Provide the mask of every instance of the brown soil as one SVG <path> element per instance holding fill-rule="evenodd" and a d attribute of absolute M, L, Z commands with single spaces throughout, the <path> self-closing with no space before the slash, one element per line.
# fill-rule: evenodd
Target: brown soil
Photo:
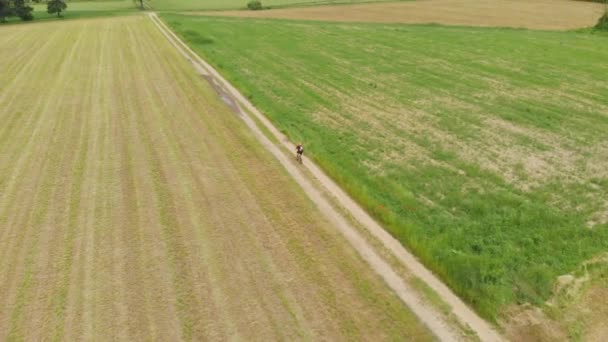
<path fill-rule="evenodd" d="M 552 341 L 564 341 L 568 339 L 562 328 L 558 324 L 547 317 L 539 308 L 526 306 L 515 308 L 505 314 L 511 318 L 504 326 L 507 338 L 511 341 L 533 341 L 537 342 Z"/>
<path fill-rule="evenodd" d="M 505 313 L 504 317 L 508 318 L 503 324 L 507 337 L 514 341 L 560 341 L 565 340 L 598 341 L 606 341 L 608 337 L 608 330 L 606 323 L 608 316 L 608 292 L 607 271 L 608 254 L 602 254 L 586 262 L 574 273 L 579 275 L 567 274 L 558 277 L 554 286 L 553 297 L 545 303 L 542 308 L 525 305 L 513 307 Z"/>
<path fill-rule="evenodd" d="M 435 23 L 451 25 L 528 28 L 535 29 L 562 30 L 593 26 L 601 15 L 603 10 L 603 5 L 596 3 L 564 0 L 420 0 L 410 2 L 348 5 L 282 9 L 259 11 L 236 11 L 202 12 L 204 15 L 268 18 L 349 22 L 417 23 Z"/>

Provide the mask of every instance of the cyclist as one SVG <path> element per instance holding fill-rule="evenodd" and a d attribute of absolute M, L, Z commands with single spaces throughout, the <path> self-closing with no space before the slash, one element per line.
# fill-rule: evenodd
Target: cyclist
<path fill-rule="evenodd" d="M 296 147 L 296 160 L 301 163 L 302 163 L 302 156 L 304 152 L 304 147 L 302 143 L 299 143 Z"/>

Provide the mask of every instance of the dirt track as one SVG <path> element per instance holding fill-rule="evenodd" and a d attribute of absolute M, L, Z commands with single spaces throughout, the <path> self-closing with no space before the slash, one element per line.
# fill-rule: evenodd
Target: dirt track
<path fill-rule="evenodd" d="M 396 293 L 433 332 L 437 336 L 442 340 L 450 340 L 463 338 L 448 323 L 417 294 L 371 246 L 331 205 L 318 189 L 309 182 L 304 174 L 288 160 L 283 152 L 265 136 L 257 125 L 242 108 L 250 113 L 285 147 L 291 152 L 296 147 L 281 133 L 235 88 L 229 83 L 211 66 L 197 55 L 159 20 L 155 14 L 150 14 L 150 18 L 155 22 L 164 34 L 198 72 L 214 82 L 222 96 L 231 98 L 231 102 L 261 143 L 275 156 L 296 180 L 306 193 L 359 253 Z M 449 305 L 455 318 L 473 331 L 484 341 L 499 341 L 503 338 L 492 327 L 469 308 L 428 270 L 396 240 L 381 227 L 359 206 L 310 160 L 305 158 L 304 166 L 327 192 L 357 221 L 364 226 L 372 236 L 417 277 L 438 294 L 444 302 Z"/>
<path fill-rule="evenodd" d="M 430 334 L 335 230 L 275 160 L 218 97 L 210 86 L 197 75 L 147 18 L 139 16 L 5 27 L 11 33 L 0 36 L 0 47 L 20 39 L 16 47 L 0 55 L 4 75 L 0 88 L 0 247 L 0 339 L 44 340 L 178 340 L 182 339 L 331 340 L 432 339 Z"/>
<path fill-rule="evenodd" d="M 350 22 L 415 23 L 434 23 L 452 25 L 525 28 L 538 29 L 563 30 L 594 26 L 601 15 L 604 8 L 603 4 L 566 0 L 420 0 L 410 2 L 329 6 L 270 10 L 262 11 L 237 11 L 203 12 L 204 15 L 264 18 Z"/>

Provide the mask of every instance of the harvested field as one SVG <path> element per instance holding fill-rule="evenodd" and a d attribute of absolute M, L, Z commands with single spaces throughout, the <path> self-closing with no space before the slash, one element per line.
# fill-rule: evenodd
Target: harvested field
<path fill-rule="evenodd" d="M 431 336 L 324 219 L 279 165 L 257 142 L 238 118 L 145 17 L 128 17 L 10 26 L 0 38 L 0 63 L 4 66 L 0 88 L 0 234 L 0 340 L 246 340 L 337 340 L 380 339 L 431 340 Z"/>
<path fill-rule="evenodd" d="M 536 29 L 563 30 L 593 26 L 601 15 L 604 7 L 602 4 L 567 0 L 431 0 L 421 0 L 412 2 L 329 6 L 270 10 L 264 11 L 239 11 L 207 12 L 203 14 L 208 15 L 261 18 L 273 18 L 322 21 L 399 23 L 433 23 L 451 25 L 525 28 Z"/>

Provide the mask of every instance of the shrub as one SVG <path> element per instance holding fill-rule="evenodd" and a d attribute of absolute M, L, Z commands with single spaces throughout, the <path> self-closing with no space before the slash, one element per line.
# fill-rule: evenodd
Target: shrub
<path fill-rule="evenodd" d="M 48 2 L 47 3 L 47 13 L 52 14 L 57 14 L 57 17 L 61 17 L 61 12 L 66 10 L 67 6 L 67 4 L 62 0 L 52 0 Z"/>
<path fill-rule="evenodd" d="M 603 14 L 603 15 L 598 21 L 598 22 L 595 27 L 595 29 L 604 31 L 608 31 L 608 12 L 607 12 Z"/>
<path fill-rule="evenodd" d="M 263 9 L 263 7 L 261 1 L 257 0 L 251 0 L 247 5 L 248 9 L 253 10 L 259 10 Z"/>
<path fill-rule="evenodd" d="M 34 19 L 34 17 L 32 13 L 28 12 L 24 13 L 22 13 L 19 17 L 24 21 L 30 21 Z"/>

